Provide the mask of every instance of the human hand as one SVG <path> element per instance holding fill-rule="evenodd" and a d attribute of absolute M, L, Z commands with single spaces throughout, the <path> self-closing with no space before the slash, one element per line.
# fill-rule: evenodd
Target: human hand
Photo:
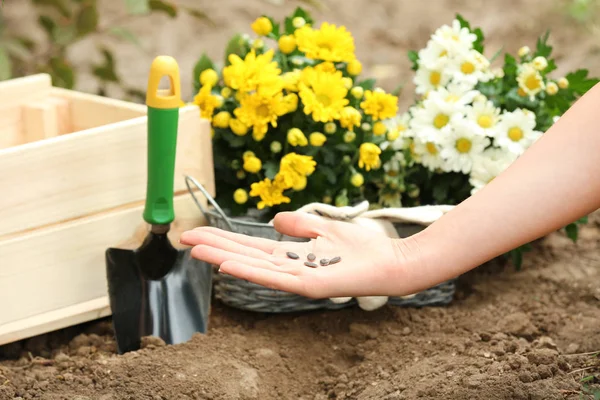
<path fill-rule="evenodd" d="M 192 257 L 220 266 L 219 271 L 267 287 L 314 298 L 375 296 L 399 296 L 413 293 L 407 284 L 408 268 L 413 268 L 418 260 L 413 259 L 409 240 L 393 239 L 384 234 L 351 223 L 328 220 L 311 214 L 299 212 L 283 212 L 276 215 L 273 225 L 277 231 L 288 236 L 311 239 L 306 242 L 278 241 L 238 234 L 212 227 L 201 227 L 182 233 L 180 240 L 182 244 L 193 246 Z M 318 267 L 314 268 L 303 265 L 309 252 L 315 254 Z M 333 265 L 321 266 L 318 261 L 323 258 L 330 259 L 337 256 L 341 257 L 341 261 Z M 286 252 L 292 252 L 300 256 L 298 260 L 287 258 Z"/>

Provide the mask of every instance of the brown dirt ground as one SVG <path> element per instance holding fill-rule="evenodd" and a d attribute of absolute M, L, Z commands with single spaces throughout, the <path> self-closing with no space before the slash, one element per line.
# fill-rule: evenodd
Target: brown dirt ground
<path fill-rule="evenodd" d="M 582 231 L 580 242 L 575 246 L 558 233 L 538 242 L 520 272 L 495 261 L 461 277 L 455 301 L 450 306 L 415 309 L 385 307 L 373 312 L 352 309 L 291 315 L 266 315 L 242 312 L 214 303 L 208 336 L 198 335 L 187 344 L 168 347 L 150 339 L 144 349 L 121 356 L 116 355 L 110 320 L 99 321 L 0 347 L 0 400 L 20 398 L 99 400 L 134 399 L 384 399 L 577 399 L 585 393 L 580 378 L 596 374 L 589 383 L 599 385 L 598 358 L 586 353 L 600 351 L 600 217 Z M 357 52 L 365 64 L 366 74 L 379 76 L 385 89 L 406 82 L 408 93 L 401 98 L 402 108 L 410 103 L 411 74 L 405 51 L 422 47 L 431 32 L 459 12 L 485 31 L 490 55 L 502 45 L 510 52 L 525 44 L 534 47 L 536 38 L 550 28 L 561 73 L 583 66 L 599 76 L 600 60 L 596 30 L 577 25 L 563 16 L 559 2 L 547 0 L 509 0 L 501 1 L 464 0 L 328 0 L 326 10 L 314 12 L 317 19 L 346 24 L 356 37 Z M 124 44 L 113 44 L 124 79 L 143 88 L 150 59 L 161 52 L 175 56 L 181 65 L 184 96 L 190 99 L 191 69 L 202 50 L 218 58 L 229 35 L 247 29 L 250 22 L 263 11 L 279 18 L 301 3 L 287 0 L 280 6 L 261 0 L 223 0 L 216 2 L 178 1 L 200 5 L 218 23 L 214 28 L 183 17 L 175 22 L 158 16 L 130 25 L 143 38 L 144 54 Z M 73 48 L 73 63 L 83 72 L 95 42 L 96 38 Z M 6 7 L 6 11 L 26 23 L 26 2 Z M 94 82 L 83 73 L 78 90 L 95 91 Z M 107 14 L 118 13 L 118 2 L 101 2 Z"/>
<path fill-rule="evenodd" d="M 98 400 L 135 399 L 292 399 L 318 400 L 333 399 L 530 399 L 578 399 L 584 391 L 579 379 L 596 374 L 590 382 L 600 391 L 599 357 L 585 353 L 600 351 L 600 274 L 598 248 L 600 237 L 600 218 L 596 217 L 582 232 L 580 242 L 575 246 L 561 234 L 554 234 L 536 244 L 520 272 L 499 262 L 492 262 L 461 277 L 455 301 L 449 306 L 418 309 L 387 307 L 371 312 L 354 309 L 282 315 L 269 315 L 238 311 L 215 303 L 207 335 L 197 335 L 188 343 L 168 347 L 155 338 L 148 338 L 142 350 L 120 356 L 116 354 L 110 320 L 99 321 L 0 347 L 0 399 L 23 398 Z"/>

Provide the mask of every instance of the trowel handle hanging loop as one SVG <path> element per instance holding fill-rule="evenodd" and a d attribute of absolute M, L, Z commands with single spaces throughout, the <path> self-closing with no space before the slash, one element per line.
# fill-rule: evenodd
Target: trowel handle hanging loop
<path fill-rule="evenodd" d="M 194 192 L 190 186 L 190 182 L 205 196 L 207 200 L 214 208 L 220 216 L 225 222 L 231 232 L 235 232 L 234 228 L 231 222 L 224 212 L 220 207 L 215 200 L 205 188 L 196 180 L 192 177 L 187 175 L 186 174 L 185 179 L 188 190 L 192 196 L 194 201 L 201 211 L 207 220 L 209 220 L 207 212 L 195 195 Z"/>

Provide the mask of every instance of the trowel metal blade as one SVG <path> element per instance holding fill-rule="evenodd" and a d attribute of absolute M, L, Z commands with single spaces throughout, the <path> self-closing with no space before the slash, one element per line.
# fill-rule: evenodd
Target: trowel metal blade
<path fill-rule="evenodd" d="M 145 277 L 136 259 L 136 250 L 111 248 L 106 251 L 106 262 L 109 297 L 118 352 L 123 353 L 139 349 L 141 338 L 150 335 L 162 338 L 167 344 L 178 344 L 189 340 L 194 333 L 206 333 L 210 309 L 212 282 L 212 269 L 211 265 L 191 257 L 190 249 L 179 250 L 176 262 L 172 269 L 160 279 L 150 279 Z"/>

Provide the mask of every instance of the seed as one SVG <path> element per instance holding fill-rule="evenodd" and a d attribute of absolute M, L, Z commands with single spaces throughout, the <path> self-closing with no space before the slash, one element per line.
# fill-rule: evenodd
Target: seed
<path fill-rule="evenodd" d="M 321 266 L 325 266 L 329 264 L 329 260 L 327 259 L 321 259 L 320 262 Z"/>
<path fill-rule="evenodd" d="M 286 254 L 289 258 L 294 259 L 299 259 L 299 256 L 295 253 L 291 252 L 287 252 Z"/>
<path fill-rule="evenodd" d="M 309 253 L 307 256 L 307 258 L 309 261 L 313 261 L 317 258 L 316 257 L 313 253 Z"/>
<path fill-rule="evenodd" d="M 337 256 L 335 257 L 330 260 L 329 261 L 329 265 L 337 263 L 341 261 L 341 257 Z"/>
<path fill-rule="evenodd" d="M 305 262 L 304 261 L 304 265 L 305 265 L 312 268 L 317 268 L 318 266 L 318 265 L 312 262 L 307 262 L 309 261 Z"/>

